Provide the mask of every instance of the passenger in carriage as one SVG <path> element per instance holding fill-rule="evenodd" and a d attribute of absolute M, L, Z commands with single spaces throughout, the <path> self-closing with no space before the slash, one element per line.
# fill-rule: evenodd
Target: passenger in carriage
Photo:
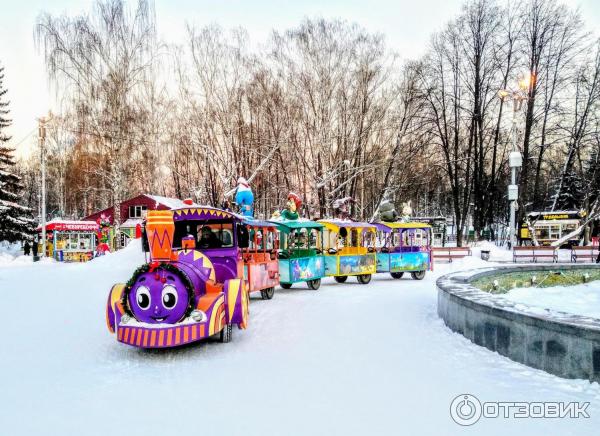
<path fill-rule="evenodd" d="M 223 246 L 222 241 L 218 237 L 211 229 L 209 226 L 204 226 L 201 228 L 200 237 L 197 245 L 201 248 L 219 248 Z"/>

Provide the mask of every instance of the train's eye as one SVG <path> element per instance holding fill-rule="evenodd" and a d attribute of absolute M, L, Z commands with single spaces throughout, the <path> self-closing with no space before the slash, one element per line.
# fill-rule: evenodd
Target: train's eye
<path fill-rule="evenodd" d="M 168 309 L 172 309 L 176 305 L 177 301 L 177 291 L 172 285 L 168 285 L 163 288 L 162 293 L 162 302 L 164 307 Z"/>
<path fill-rule="evenodd" d="M 136 291 L 136 301 L 138 305 L 142 310 L 147 310 L 150 306 L 150 299 L 151 301 L 150 293 L 149 289 L 145 286 L 139 286 Z"/>

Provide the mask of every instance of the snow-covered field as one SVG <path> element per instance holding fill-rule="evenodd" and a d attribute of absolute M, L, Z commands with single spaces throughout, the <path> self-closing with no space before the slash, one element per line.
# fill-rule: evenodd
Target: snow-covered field
<path fill-rule="evenodd" d="M 515 288 L 502 295 L 505 298 L 514 302 L 527 304 L 533 308 L 545 309 L 549 309 L 587 316 L 600 319 L 600 281 L 596 281 L 585 284 L 581 284 L 572 286 L 556 286 L 544 288 L 531 287 L 525 288 Z"/>
<path fill-rule="evenodd" d="M 232 344 L 202 343 L 175 350 L 145 351 L 118 344 L 105 328 L 105 303 L 111 283 L 125 281 L 144 258 L 137 243 L 118 253 L 83 264 L 4 262 L 0 267 L 0 294 L 3 334 L 0 356 L 0 435 L 157 435 L 161 434 L 224 435 L 485 435 L 596 435 L 600 422 L 600 385 L 582 380 L 565 380 L 516 363 L 480 347 L 447 329 L 437 316 L 435 278 L 448 271 L 490 265 L 474 258 L 439 266 L 422 281 L 396 280 L 380 273 L 367 287 L 352 280 L 342 286 L 327 278 L 318 292 L 305 289 L 277 290 L 273 301 L 252 300 L 249 330 L 235 330 Z M 482 419 L 472 427 L 460 427 L 450 419 L 449 408 L 453 397 L 468 392 L 483 401 L 590 401 L 590 419 Z"/>

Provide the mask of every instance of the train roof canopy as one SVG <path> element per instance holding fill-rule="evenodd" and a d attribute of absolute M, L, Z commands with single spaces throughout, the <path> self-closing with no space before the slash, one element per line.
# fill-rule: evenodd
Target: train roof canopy
<path fill-rule="evenodd" d="M 289 220 L 282 219 L 280 220 L 269 220 L 269 222 L 275 225 L 283 231 L 288 232 L 294 229 L 311 228 L 321 229 L 325 226 L 317 222 L 305 219 Z"/>
<path fill-rule="evenodd" d="M 363 222 L 358 222 L 346 220 L 332 219 L 324 219 L 317 221 L 323 224 L 327 229 L 338 232 L 340 228 L 355 228 L 374 229 L 376 228 L 374 224 Z"/>
<path fill-rule="evenodd" d="M 243 223 L 249 226 L 256 227 L 272 228 L 276 228 L 278 226 L 274 223 L 269 221 L 259 220 L 249 217 L 245 217 L 243 221 Z"/>
<path fill-rule="evenodd" d="M 374 223 L 378 230 L 385 231 L 389 231 L 393 229 L 414 229 L 421 228 L 430 229 L 431 225 L 425 223 L 419 222 L 378 222 Z"/>

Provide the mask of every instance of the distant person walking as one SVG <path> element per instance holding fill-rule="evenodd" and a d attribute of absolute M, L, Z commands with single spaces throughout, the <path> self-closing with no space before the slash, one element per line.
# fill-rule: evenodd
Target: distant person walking
<path fill-rule="evenodd" d="M 29 241 L 26 241 L 24 245 L 24 255 L 29 257 L 31 249 L 31 245 L 30 245 Z"/>
<path fill-rule="evenodd" d="M 32 247 L 33 256 L 36 257 L 38 256 L 38 242 L 37 240 L 33 242 Z"/>

